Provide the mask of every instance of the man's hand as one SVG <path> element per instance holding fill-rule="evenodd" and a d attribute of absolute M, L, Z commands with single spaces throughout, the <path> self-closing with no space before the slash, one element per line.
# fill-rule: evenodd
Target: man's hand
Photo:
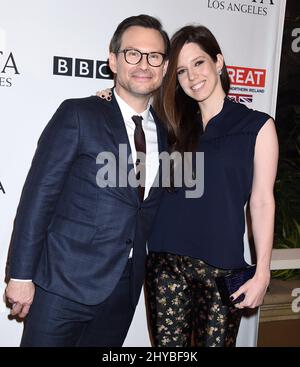
<path fill-rule="evenodd" d="M 7 286 L 5 291 L 5 295 L 7 300 L 12 306 L 11 315 L 15 316 L 17 315 L 21 318 L 25 318 L 29 311 L 31 305 L 33 301 L 35 290 L 35 285 L 30 281 L 22 282 L 10 280 Z"/>

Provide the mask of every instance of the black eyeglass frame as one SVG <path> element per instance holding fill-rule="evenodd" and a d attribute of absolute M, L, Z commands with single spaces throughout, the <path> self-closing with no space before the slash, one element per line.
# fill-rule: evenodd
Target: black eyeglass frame
<path fill-rule="evenodd" d="M 148 53 L 139 51 L 139 50 L 132 48 L 127 48 L 117 52 L 117 54 L 123 53 L 126 62 L 131 65 L 136 65 L 141 61 L 143 56 L 146 55 L 147 61 L 148 64 L 153 67 L 160 67 L 164 62 L 166 58 L 166 54 L 159 52 L 150 52 Z M 138 61 L 134 63 L 128 61 L 126 56 L 128 51 L 135 51 L 139 53 L 140 55 L 140 57 Z M 152 54 L 158 54 L 162 56 L 162 62 L 158 65 L 152 65 L 149 61 L 149 55 L 151 55 Z"/>

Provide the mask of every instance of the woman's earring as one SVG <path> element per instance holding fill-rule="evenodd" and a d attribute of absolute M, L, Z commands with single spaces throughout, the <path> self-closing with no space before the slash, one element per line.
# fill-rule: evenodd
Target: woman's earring
<path fill-rule="evenodd" d="M 221 75 L 222 73 L 222 69 L 220 70 L 218 70 L 218 75 Z"/>

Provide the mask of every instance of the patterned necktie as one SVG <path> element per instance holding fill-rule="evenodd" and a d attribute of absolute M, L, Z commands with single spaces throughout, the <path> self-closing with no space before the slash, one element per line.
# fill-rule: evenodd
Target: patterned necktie
<path fill-rule="evenodd" d="M 140 152 L 146 154 L 146 146 L 145 135 L 142 126 L 142 117 L 137 115 L 132 116 L 132 118 L 135 124 L 134 139 L 136 151 L 137 153 Z M 140 166 L 139 167 L 139 171 L 136 176 L 136 177 L 139 181 L 141 176 L 140 174 L 142 170 L 143 171 L 142 178 L 143 181 L 141 181 L 139 186 L 138 187 L 141 201 L 143 201 L 144 197 L 145 185 L 145 175 L 146 173 L 145 160 L 144 156 L 142 157 L 137 158 L 136 163 L 136 167 Z"/>

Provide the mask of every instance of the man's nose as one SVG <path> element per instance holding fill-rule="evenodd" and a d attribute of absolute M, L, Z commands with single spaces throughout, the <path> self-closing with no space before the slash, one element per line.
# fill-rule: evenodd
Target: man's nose
<path fill-rule="evenodd" d="M 143 54 L 141 59 L 138 65 L 144 70 L 148 69 L 149 65 L 147 59 L 147 55 L 145 54 Z"/>

